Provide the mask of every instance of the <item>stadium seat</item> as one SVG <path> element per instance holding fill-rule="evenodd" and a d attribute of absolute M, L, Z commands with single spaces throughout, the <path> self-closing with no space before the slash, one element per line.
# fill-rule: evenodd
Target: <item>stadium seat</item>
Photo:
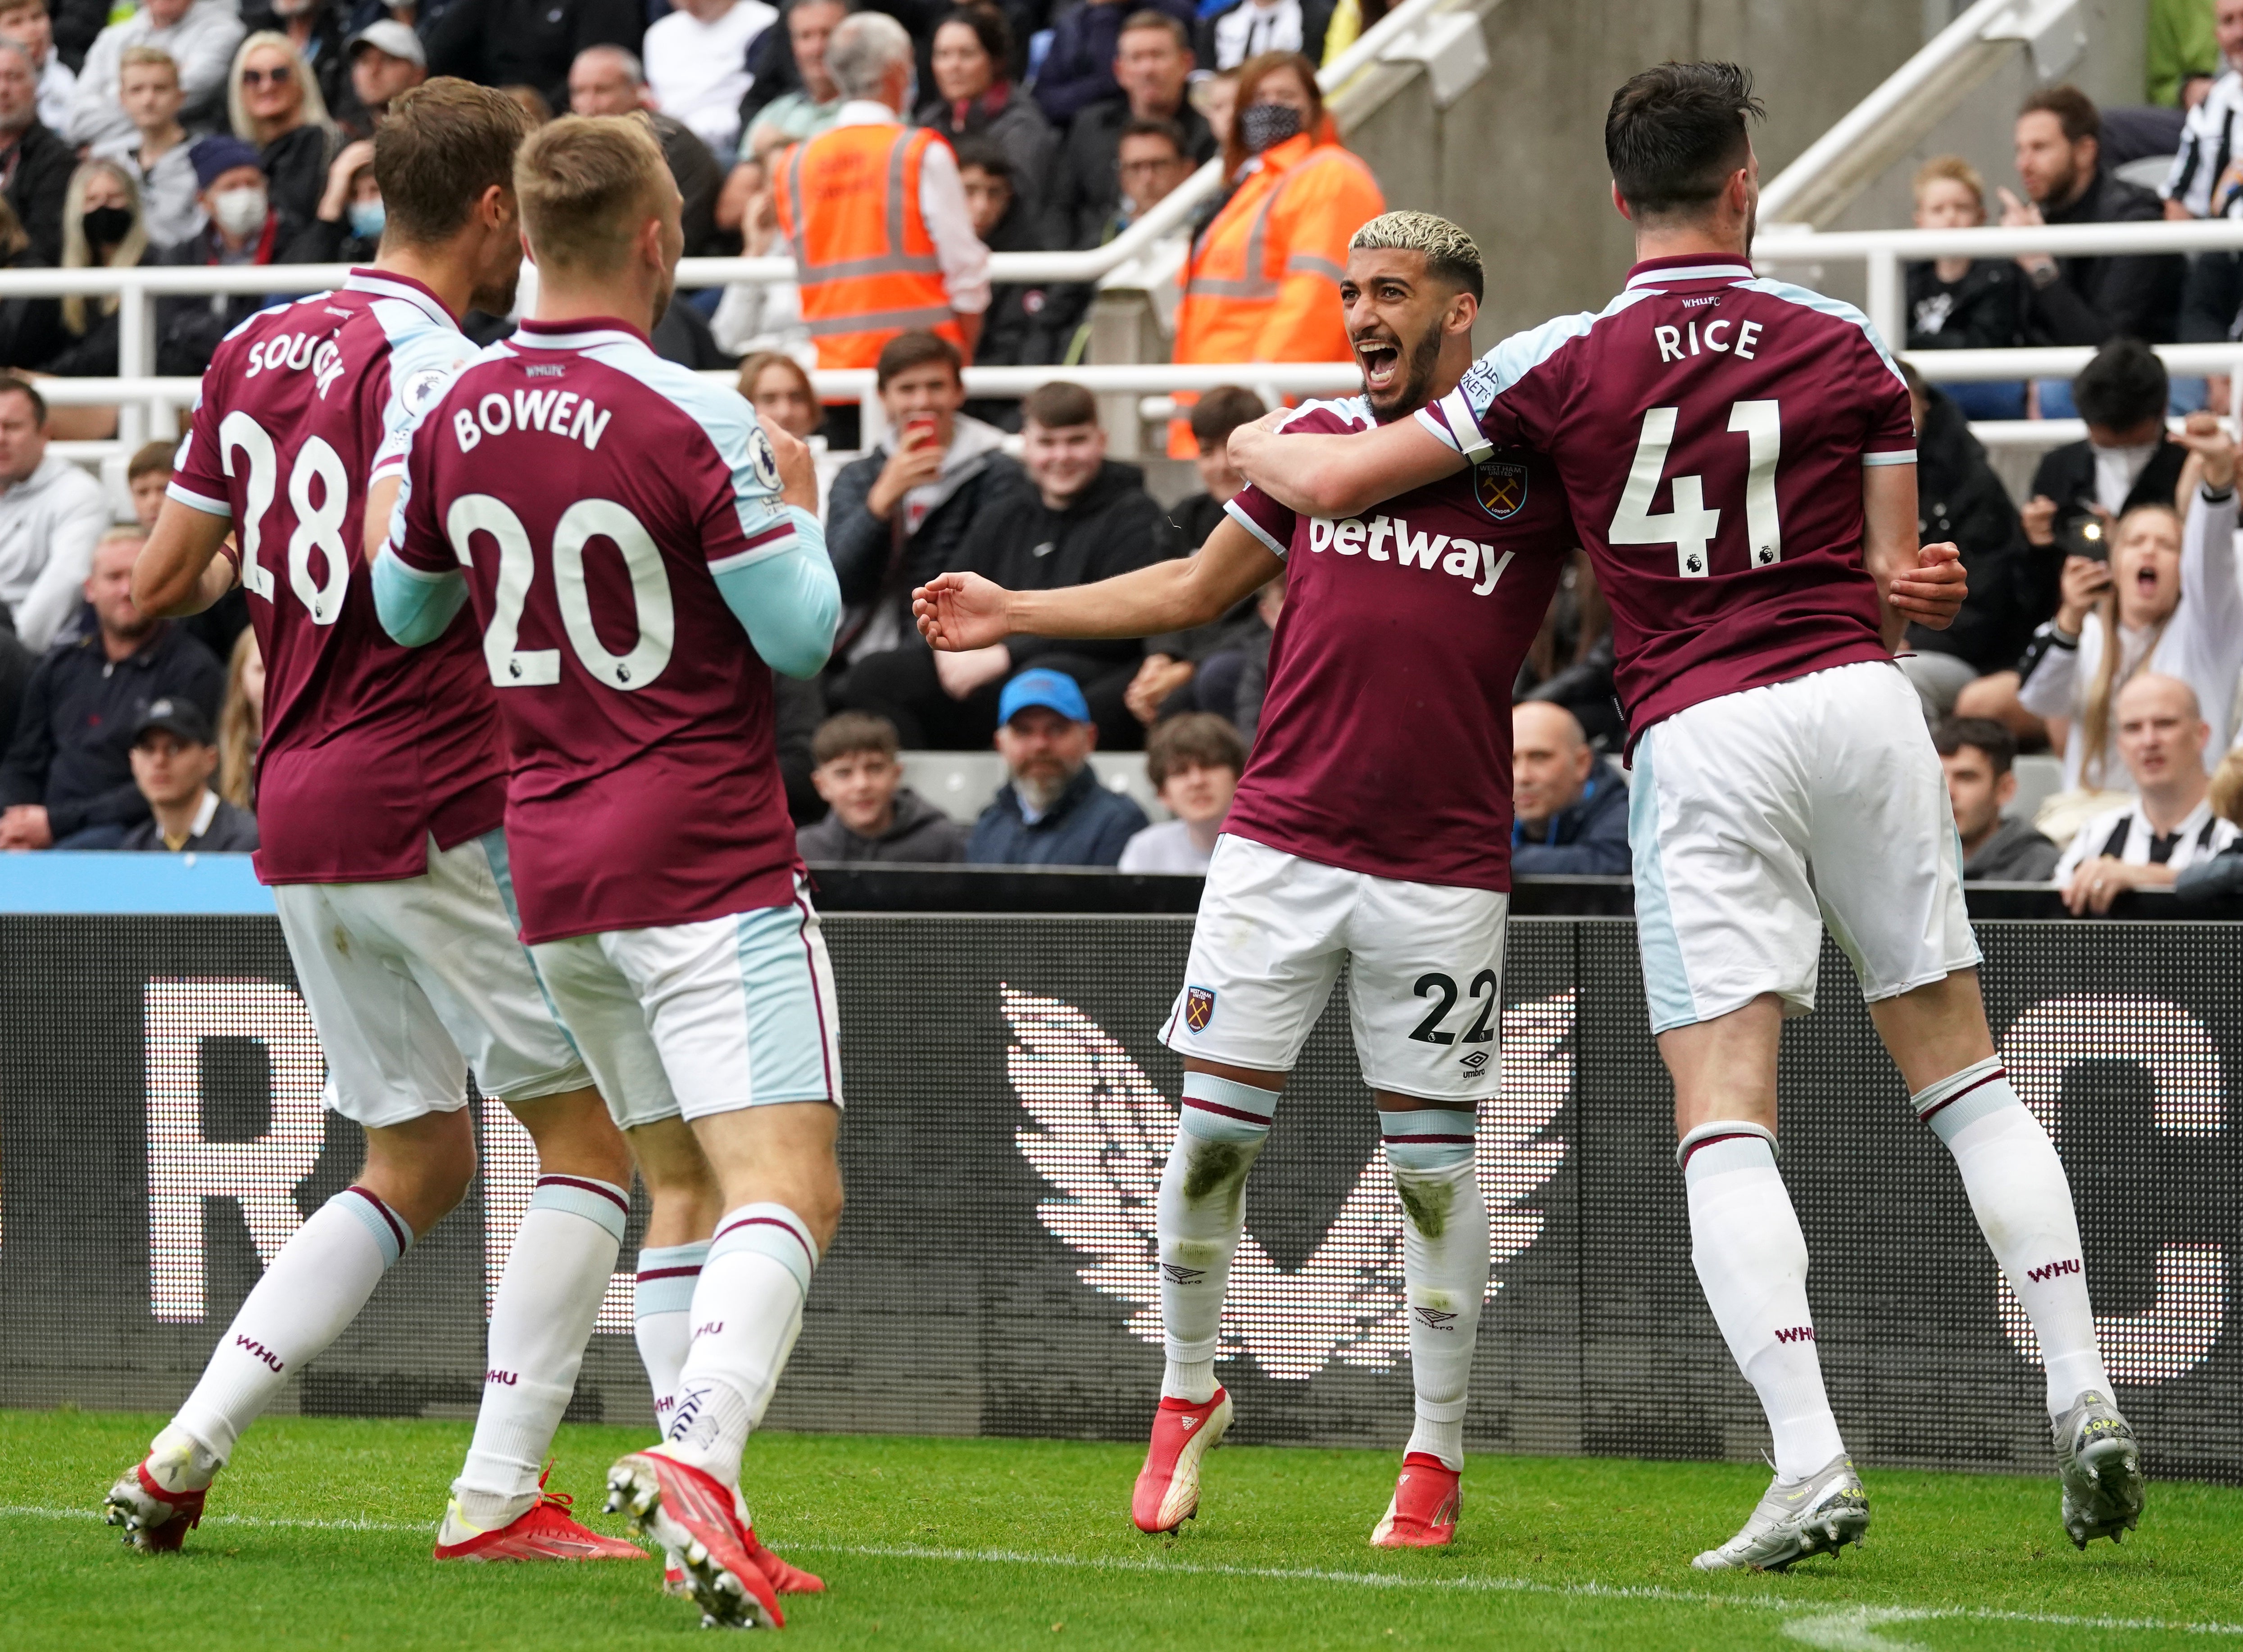
<path fill-rule="evenodd" d="M 2017 757 L 2012 768 L 2017 781 L 2016 796 L 2004 812 L 2005 817 L 2031 820 L 2044 800 L 2063 789 L 2063 765 L 2060 759 L 2046 755 Z"/>

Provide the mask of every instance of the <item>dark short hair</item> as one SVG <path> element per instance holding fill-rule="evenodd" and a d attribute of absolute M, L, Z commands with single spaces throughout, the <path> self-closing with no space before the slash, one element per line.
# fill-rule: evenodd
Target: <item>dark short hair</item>
<path fill-rule="evenodd" d="M 1934 746 L 1941 757 L 1952 756 L 1966 745 L 1984 753 L 1997 778 L 2011 772 L 2017 752 L 2017 742 L 2012 733 L 2000 722 L 1987 718 L 1950 718 L 1941 722 L 1933 732 Z"/>
<path fill-rule="evenodd" d="M 48 420 L 48 408 L 44 399 L 30 380 L 12 373 L 0 372 L 0 394 L 20 394 L 27 398 L 32 408 L 37 426 L 44 428 Z"/>
<path fill-rule="evenodd" d="M 1637 74 L 1622 85 L 1613 98 L 1605 124 L 1605 147 L 1613 180 L 1630 211 L 1640 217 L 1694 212 L 1717 199 L 1729 176 L 1747 163 L 1749 149 L 1748 120 L 1764 117 L 1764 109 L 1753 94 L 1750 72 L 1736 64 L 1723 62 L 1666 63 Z"/>
<path fill-rule="evenodd" d="M 1179 159 L 1187 158 L 1189 154 L 1189 142 L 1181 128 L 1175 121 L 1162 118 L 1133 116 L 1124 124 L 1116 143 L 1133 138 L 1157 138 L 1171 143 Z M 1163 14 L 1148 14 L 1160 17 L 1165 22 L 1174 22 Z"/>
<path fill-rule="evenodd" d="M 1247 754 L 1243 740 L 1231 723 L 1217 714 L 1196 711 L 1170 718 L 1154 725 L 1146 740 L 1148 776 L 1157 792 L 1175 771 L 1187 765 L 1229 768 L 1235 777 L 1243 773 Z"/>
<path fill-rule="evenodd" d="M 1228 385 L 1214 388 L 1200 396 L 1191 409 L 1188 423 L 1201 449 L 1205 451 L 1226 442 L 1232 431 L 1263 416 L 1268 410 L 1256 393 L 1243 387 Z"/>
<path fill-rule="evenodd" d="M 2090 97 L 2075 86 L 2066 84 L 2038 89 L 2025 99 L 2019 108 L 2018 118 L 2033 112 L 2049 112 L 2057 118 L 2067 143 L 2077 144 L 2084 138 L 2101 138 L 2100 112 Z"/>
<path fill-rule="evenodd" d="M 812 751 L 814 764 L 821 766 L 841 757 L 866 752 L 876 752 L 892 759 L 899 751 L 899 734 L 893 724 L 886 718 L 858 711 L 843 711 L 825 720 L 814 732 Z"/>
<path fill-rule="evenodd" d="M 893 378 L 907 371 L 937 361 L 947 363 L 954 378 L 962 378 L 963 359 L 958 348 L 948 341 L 932 332 L 916 330 L 901 333 L 884 346 L 876 361 L 876 388 L 884 389 Z"/>
<path fill-rule="evenodd" d="M 1169 34 L 1178 48 L 1188 52 L 1191 51 L 1190 35 L 1182 22 L 1169 14 L 1152 9 L 1143 9 L 1128 13 L 1116 35 L 1142 30 L 1159 30 Z"/>
<path fill-rule="evenodd" d="M 2134 339 L 2117 338 L 2104 344 L 2072 381 L 2073 399 L 2080 417 L 2091 424 L 2123 431 L 2165 413 L 2168 398 L 2168 375 L 2163 362 L 2148 346 Z"/>
<path fill-rule="evenodd" d="M 534 125 L 522 105 L 501 91 L 447 76 L 425 82 L 394 98 L 374 136 L 374 175 L 383 200 L 387 227 L 404 244 L 426 246 L 443 242 L 465 226 L 476 202 L 494 185 L 514 189 L 515 155 Z"/>
<path fill-rule="evenodd" d="M 978 168 L 1005 181 L 1009 187 L 1015 186 L 1014 163 L 999 144 L 986 136 L 971 136 L 960 138 L 954 146 L 957 168 L 961 172 L 969 167 Z"/>
<path fill-rule="evenodd" d="M 1021 400 L 1020 408 L 1023 425 L 1033 423 L 1047 429 L 1068 428 L 1099 423 L 1096 402 L 1091 392 L 1080 385 L 1064 381 L 1054 381 L 1041 386 Z"/>
<path fill-rule="evenodd" d="M 991 6 L 978 4 L 958 5 L 940 18 L 935 30 L 954 23 L 970 28 L 994 65 L 997 80 L 1007 79 L 1012 72 L 1013 38 L 1004 15 Z"/>
<path fill-rule="evenodd" d="M 168 477 L 173 473 L 177 443 L 158 440 L 145 443 L 134 452 L 128 462 L 126 474 L 127 486 L 146 475 L 160 473 Z"/>

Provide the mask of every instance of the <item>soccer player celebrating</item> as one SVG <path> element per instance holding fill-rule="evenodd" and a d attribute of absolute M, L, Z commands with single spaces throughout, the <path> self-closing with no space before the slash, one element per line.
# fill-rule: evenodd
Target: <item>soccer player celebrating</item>
<path fill-rule="evenodd" d="M 327 1105 L 365 1129 L 360 1178 L 304 1223 L 251 1291 L 186 1404 L 109 1497 L 111 1517 L 140 1548 L 175 1550 L 200 1515 L 212 1477 L 284 1382 L 351 1323 L 389 1265 L 462 1197 L 475 1166 L 466 1075 L 517 1114 L 537 1146 L 542 1172 L 491 1309 L 486 1385 L 474 1440 L 438 1538 L 439 1560 L 641 1559 L 633 1546 L 592 1533 L 542 1491 L 541 1465 L 566 1406 L 623 1236 L 630 1168 L 624 1143 L 541 991 L 504 901 L 503 772 L 494 704 L 474 633 L 462 625 L 417 658 L 382 635 L 359 543 L 376 449 L 474 350 L 455 320 L 471 307 L 502 314 L 511 304 L 521 256 L 510 167 L 529 120 L 499 93 L 448 78 L 401 97 L 377 136 L 374 165 L 388 212 L 381 256 L 338 290 L 262 312 L 231 334 L 215 354 L 159 520 L 135 569 L 135 600 L 155 615 L 199 611 L 239 582 L 246 590 L 268 678 L 258 791 L 259 855 L 328 1067 Z"/>
<path fill-rule="evenodd" d="M 938 650 L 984 648 L 1014 633 L 1081 637 L 1139 637 L 1209 623 L 1283 571 L 1288 579 L 1260 732 L 1211 863 L 1182 988 L 1162 1038 L 1185 1058 L 1180 1126 L 1159 1192 L 1157 1219 L 1167 1361 L 1150 1447 L 1132 1506 L 1140 1529 L 1170 1532 L 1197 1510 L 1202 1460 L 1229 1428 L 1233 1405 L 1213 1375 L 1227 1276 L 1242 1232 L 1243 1186 L 1298 1055 L 1347 961 L 1357 1047 L 1405 1215 L 1404 1267 L 1416 1416 L 1395 1494 L 1370 1541 L 1382 1547 L 1446 1545 L 1458 1515 L 1466 1387 L 1490 1263 L 1488 1216 L 1474 1169 L 1475 1108 L 1499 1092 L 1499 982 L 1509 886 L 1511 691 L 1575 537 L 1554 478 L 1539 458 L 1510 449 L 1395 497 L 1376 514 L 1297 512 L 1249 486 L 1196 555 L 1076 590 L 1011 593 L 974 575 L 944 573 L 915 594 L 920 630 Z M 1390 426 L 1452 389 L 1467 367 L 1484 277 L 1478 249 L 1445 219 L 1406 211 L 1373 218 L 1353 236 L 1340 293 L 1364 393 L 1288 415 L 1294 428 L 1338 433 Z"/>
<path fill-rule="evenodd" d="M 1911 690 L 1889 657 L 1907 620 L 1944 625 L 1964 589 L 1953 546 L 1917 547 L 1913 440 L 1906 386 L 1862 315 L 1827 296 L 1755 276 L 1748 260 L 1758 190 L 1747 119 L 1761 113 L 1743 71 L 1725 64 L 1667 64 L 1634 77 L 1613 98 L 1605 131 L 1617 206 L 1635 226 L 1638 261 L 1623 291 L 1600 314 L 1563 317 L 1503 341 L 1431 408 L 1364 435 L 1298 435 L 1249 426 L 1230 448 L 1249 481 L 1304 511 L 1337 516 L 1457 472 L 1496 445 L 1524 444 L 1553 461 L 1614 617 L 1618 684 L 1635 738 L 1630 823 L 1643 974 L 1660 1051 L 1673 1077 L 1695 1264 L 1712 1312 L 1772 1426 L 1776 1479 L 1738 1534 L 1694 1561 L 1701 1569 L 1775 1568 L 1861 1539 L 1869 1510 L 1826 1400 L 1804 1282 L 1809 1256 L 1775 1162 L 1777 1049 L 1782 1019 L 1812 1009 L 1823 920 L 1854 962 L 1874 1022 L 1909 1086 L 1916 1114 L 1950 1149 L 1989 1244 L 2031 1318 L 2043 1352 L 2068 1534 L 2078 1545 L 2134 1527 L 2144 1500 L 2139 1453 L 2099 1356 L 2068 1181 L 2049 1138 L 2004 1076 L 1987 1030 L 1942 773 Z"/>
<path fill-rule="evenodd" d="M 816 479 L 806 448 L 758 418 L 743 399 L 656 356 L 646 337 L 668 305 L 683 239 L 679 190 L 643 119 L 565 118 L 537 131 L 514 171 L 524 237 L 541 278 L 535 314 L 438 396 L 414 434 L 391 536 L 373 566 L 382 624 L 408 644 L 443 637 L 469 602 L 512 757 L 506 822 L 512 887 L 537 970 L 630 1137 L 661 1219 L 690 1197 L 705 1156 L 721 1186 L 721 1212 L 690 1299 L 692 1331 L 663 1441 L 612 1467 L 610 1500 L 670 1552 L 709 1622 L 779 1625 L 774 1585 L 818 1588 L 760 1548 L 738 1493 L 743 1446 L 770 1399 L 798 1330 L 810 1278 L 839 1219 L 838 1034 L 830 963 L 800 872 L 775 748 L 771 670 L 812 678 L 829 657 L 840 597 L 815 516 Z"/>

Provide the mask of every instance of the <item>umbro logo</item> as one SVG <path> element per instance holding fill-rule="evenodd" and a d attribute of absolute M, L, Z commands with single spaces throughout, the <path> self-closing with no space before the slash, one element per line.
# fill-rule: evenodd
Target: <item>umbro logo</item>
<path fill-rule="evenodd" d="M 1488 1064 L 1492 1057 L 1485 1050 L 1476 1050 L 1460 1058 L 1460 1064 L 1470 1072 L 1478 1073 Z"/>
<path fill-rule="evenodd" d="M 1180 1285 L 1188 1285 L 1202 1278 L 1207 1271 L 1185 1267 L 1177 1264 L 1162 1264 L 1161 1268 L 1162 1274 L 1172 1282 Z"/>
<path fill-rule="evenodd" d="M 1425 1306 L 1417 1306 L 1412 1311 L 1417 1318 L 1430 1329 L 1440 1330 L 1458 1317 L 1456 1311 L 1442 1311 Z"/>

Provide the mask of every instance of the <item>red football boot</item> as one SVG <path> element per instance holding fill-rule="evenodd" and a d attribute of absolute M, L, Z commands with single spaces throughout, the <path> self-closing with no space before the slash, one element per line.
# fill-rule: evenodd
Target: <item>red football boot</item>
<path fill-rule="evenodd" d="M 609 1470 L 609 1510 L 629 1513 L 640 1535 L 670 1553 L 683 1567 L 687 1586 L 704 1613 L 704 1625 L 738 1628 L 781 1628 L 785 1622 L 771 1582 L 751 1555 L 758 1544 L 735 1513 L 734 1492 L 700 1470 L 670 1458 L 659 1447 L 623 1456 Z"/>
<path fill-rule="evenodd" d="M 110 1525 L 125 1527 L 125 1543 L 143 1552 L 163 1553 L 180 1551 L 186 1534 L 199 1523 L 204 1510 L 207 1487 L 170 1491 L 149 1471 L 152 1459 L 145 1460 L 112 1487 L 105 1500 L 105 1519 Z"/>
<path fill-rule="evenodd" d="M 1405 1455 L 1402 1471 L 1388 1509 L 1371 1536 L 1371 1545 L 1384 1547 L 1429 1547 L 1447 1546 L 1452 1540 L 1460 1507 L 1460 1472 L 1448 1468 L 1438 1457 L 1415 1451 Z"/>
<path fill-rule="evenodd" d="M 1232 1406 L 1226 1391 L 1219 1386 L 1209 1401 L 1196 1403 L 1173 1397 L 1163 1397 L 1156 1412 L 1147 1460 L 1135 1483 L 1131 1514 L 1137 1527 L 1147 1534 L 1171 1533 L 1197 1513 L 1201 1460 L 1226 1433 L 1232 1418 Z"/>
<path fill-rule="evenodd" d="M 825 1591 L 823 1579 L 794 1566 L 760 1543 L 755 1535 L 743 1495 L 734 1488 L 734 1515 L 747 1535 L 750 1560 L 763 1572 L 777 1594 L 814 1594 Z M 681 1598 L 692 1593 L 684 1569 L 674 1554 L 667 1555 L 663 1592 Z"/>
<path fill-rule="evenodd" d="M 621 1560 L 643 1561 L 647 1556 L 637 1545 L 594 1532 L 573 1519 L 571 1496 L 543 1491 L 550 1465 L 539 1479 L 540 1500 L 523 1514 L 502 1527 L 482 1531 L 465 1521 L 456 1497 L 450 1501 L 433 1554 L 437 1561 L 500 1561 Z"/>

